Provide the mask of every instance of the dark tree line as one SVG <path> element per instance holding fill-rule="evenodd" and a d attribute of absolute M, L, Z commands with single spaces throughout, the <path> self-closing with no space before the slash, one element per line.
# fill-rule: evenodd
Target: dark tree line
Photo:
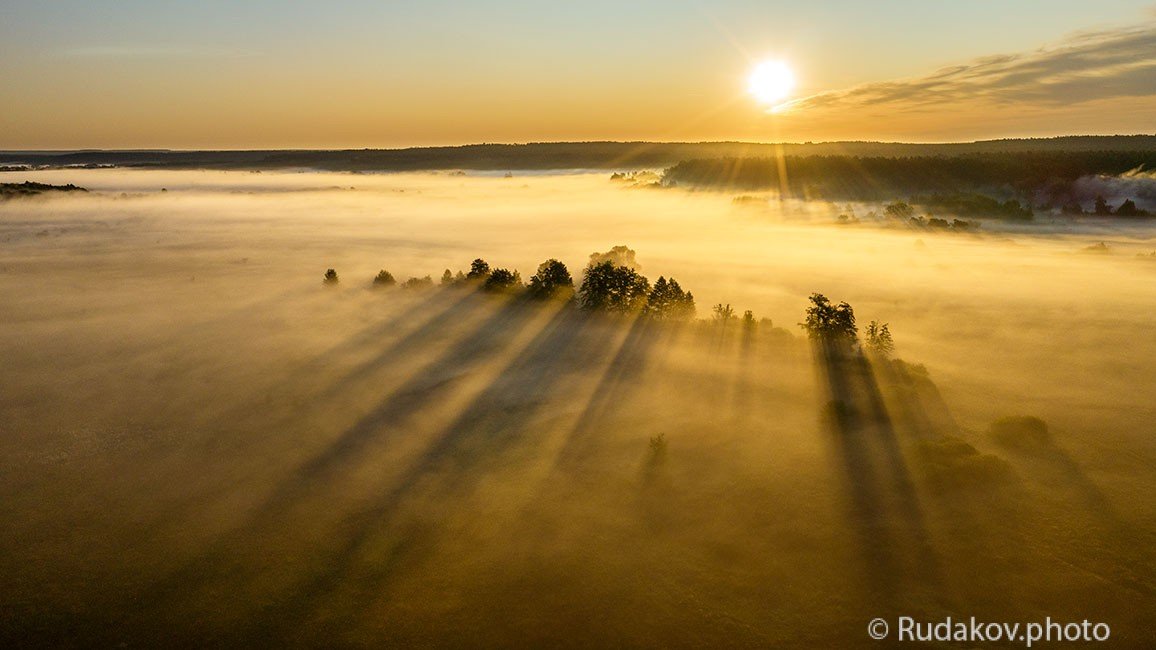
<path fill-rule="evenodd" d="M 950 203 L 963 199 L 961 207 L 968 209 L 987 209 L 991 206 L 977 206 L 975 196 L 1009 187 L 1021 196 L 1044 195 L 1055 205 L 1062 205 L 1072 193 L 1074 182 L 1081 177 L 1096 175 L 1119 175 L 1141 167 L 1150 168 L 1156 165 L 1156 152 L 1150 150 L 991 152 L 948 156 L 943 155 L 902 157 L 830 155 L 786 156 L 780 165 L 778 158 L 747 158 L 725 157 L 684 160 L 664 171 L 663 184 L 754 190 L 780 190 L 784 181 L 791 196 L 803 198 L 886 200 L 897 195 L 938 194 Z M 1015 216 L 1014 206 L 1000 206 L 995 208 Z M 780 179 L 780 169 L 786 169 L 786 176 Z"/>
<path fill-rule="evenodd" d="M 466 286 L 485 292 L 517 295 L 530 300 L 565 300 L 584 312 L 633 315 L 660 321 L 684 322 L 695 319 L 696 307 L 693 294 L 683 289 L 676 279 L 662 276 L 653 284 L 632 265 L 636 265 L 634 251 L 624 247 L 617 247 L 606 253 L 594 253 L 583 272 L 581 285 L 575 290 L 574 281 L 565 264 L 554 258 L 544 261 L 526 284 L 516 269 L 493 268 L 481 257 L 471 262 L 469 273 L 444 271 L 441 281 L 443 286 Z M 824 294 L 814 293 L 809 298 L 810 304 L 800 325 L 812 340 L 850 350 L 859 344 L 859 332 L 853 308 L 847 302 L 833 303 Z M 752 332 L 759 326 L 774 327 L 769 319 L 757 320 L 752 311 L 746 310 L 739 318 L 731 304 L 714 305 L 709 323 L 724 327 L 735 321 L 740 323 L 744 332 Z M 894 343 L 888 324 L 871 321 L 866 330 L 863 345 L 876 354 L 887 356 L 894 351 Z M 431 275 L 420 278 L 412 277 L 399 284 L 404 288 L 423 288 L 435 286 Z M 379 288 L 398 284 L 393 275 L 383 269 L 374 277 L 372 287 Z M 323 278 L 325 284 L 336 285 L 339 277 L 334 269 L 328 269 Z M 772 330 L 782 335 L 784 330 Z"/>

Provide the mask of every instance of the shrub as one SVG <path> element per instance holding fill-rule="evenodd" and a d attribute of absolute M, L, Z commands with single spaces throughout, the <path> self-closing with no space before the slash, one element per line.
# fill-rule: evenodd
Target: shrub
<path fill-rule="evenodd" d="M 339 281 L 338 275 L 334 268 L 329 268 L 326 272 L 323 277 L 323 284 L 330 285 L 336 285 Z"/>
<path fill-rule="evenodd" d="M 434 285 L 432 277 L 428 275 L 422 278 L 412 277 L 401 284 L 401 287 L 407 289 L 420 289 L 429 288 Z"/>
<path fill-rule="evenodd" d="M 665 434 L 660 434 L 649 439 L 649 447 L 653 458 L 660 461 L 666 454 L 668 447 L 668 442 L 665 438 Z"/>
<path fill-rule="evenodd" d="M 1046 422 L 1035 416 L 1009 416 L 998 419 L 990 424 L 988 434 L 996 443 L 1008 448 L 1023 450 L 1037 450 L 1051 446 L 1051 438 Z"/>

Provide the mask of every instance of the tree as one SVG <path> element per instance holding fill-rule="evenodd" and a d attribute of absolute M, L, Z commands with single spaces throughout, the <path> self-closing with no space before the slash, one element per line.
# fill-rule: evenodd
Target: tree
<path fill-rule="evenodd" d="M 466 276 L 467 279 L 474 280 L 484 280 L 490 273 L 490 267 L 488 263 L 482 259 L 479 258 L 474 260 L 471 264 L 470 270 Z"/>
<path fill-rule="evenodd" d="M 445 269 L 441 278 L 441 285 L 451 285 L 454 281 L 454 277 L 449 269 Z"/>
<path fill-rule="evenodd" d="M 730 304 L 720 304 L 715 305 L 713 308 L 713 318 L 715 322 L 725 325 L 731 320 L 735 318 L 734 311 Z"/>
<path fill-rule="evenodd" d="M 1132 217 L 1137 216 L 1146 216 L 1149 212 L 1138 208 L 1134 201 L 1131 199 L 1127 199 L 1116 209 L 1115 214 L 1118 216 Z"/>
<path fill-rule="evenodd" d="M 582 310 L 624 313 L 633 312 L 643 308 L 650 290 L 649 282 L 646 278 L 627 266 L 616 266 L 610 260 L 586 267 L 579 293 L 579 305 Z"/>
<path fill-rule="evenodd" d="M 645 313 L 649 317 L 661 320 L 687 320 L 693 318 L 696 310 L 692 293 L 682 290 L 678 282 L 674 278 L 668 279 L 660 277 L 648 295 Z"/>
<path fill-rule="evenodd" d="M 743 330 L 748 332 L 752 332 L 756 330 L 758 323 L 752 311 L 750 310 L 746 310 L 741 319 Z"/>
<path fill-rule="evenodd" d="M 800 324 L 808 333 L 809 338 L 815 340 L 853 342 L 857 337 L 857 330 L 853 309 L 848 303 L 842 302 L 834 306 L 827 297 L 819 293 L 813 293 L 809 298 L 811 306 L 807 308 L 805 322 Z"/>
<path fill-rule="evenodd" d="M 424 289 L 433 286 L 433 279 L 428 275 L 422 278 L 412 277 L 401 284 L 401 288 L 412 289 Z"/>
<path fill-rule="evenodd" d="M 914 207 L 903 201 L 895 201 L 885 206 L 884 211 L 885 215 L 892 218 L 901 219 L 907 219 L 914 215 Z"/>
<path fill-rule="evenodd" d="M 492 270 L 485 280 L 482 287 L 484 291 L 497 292 L 506 292 L 521 288 L 522 285 L 520 276 L 516 270 L 512 272 L 507 269 L 501 268 Z"/>
<path fill-rule="evenodd" d="M 393 275 L 384 269 L 377 274 L 373 280 L 373 286 L 376 288 L 381 288 L 391 286 L 397 283 Z"/>
<path fill-rule="evenodd" d="M 1102 196 L 1098 196 L 1095 198 L 1094 209 L 1094 214 L 1101 216 L 1112 215 L 1112 210 L 1105 200 Z"/>
<path fill-rule="evenodd" d="M 636 252 L 625 245 L 613 246 L 609 251 L 602 253 L 592 253 L 587 266 L 594 266 L 609 261 L 615 266 L 624 266 L 637 271 L 640 267 L 636 260 Z"/>
<path fill-rule="evenodd" d="M 330 285 L 336 285 L 339 281 L 338 275 L 335 269 L 330 268 L 326 272 L 323 277 L 323 284 Z"/>
<path fill-rule="evenodd" d="M 556 259 L 551 258 L 539 265 L 536 273 L 530 278 L 529 293 L 532 298 L 539 299 L 546 299 L 562 293 L 568 294 L 573 291 L 574 282 L 565 264 Z"/>
<path fill-rule="evenodd" d="M 866 328 L 866 339 L 867 347 L 872 351 L 884 357 L 889 356 L 894 350 L 894 345 L 892 336 L 887 323 L 880 324 L 880 322 L 872 320 Z"/>

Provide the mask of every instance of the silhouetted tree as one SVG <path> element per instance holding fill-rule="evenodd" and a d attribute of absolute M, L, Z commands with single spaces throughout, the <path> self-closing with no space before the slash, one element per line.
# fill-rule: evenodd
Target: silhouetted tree
<path fill-rule="evenodd" d="M 498 268 L 491 271 L 483 284 L 483 290 L 493 292 L 505 292 L 522 288 L 521 278 L 517 271 L 512 272 L 507 269 L 502 268 Z"/>
<path fill-rule="evenodd" d="M 894 345 L 892 336 L 887 323 L 880 324 L 880 322 L 872 320 L 866 328 L 866 343 L 868 348 L 872 351 L 882 356 L 889 356 L 894 350 Z"/>
<path fill-rule="evenodd" d="M 814 340 L 819 340 L 853 342 L 857 337 L 857 329 L 853 309 L 848 303 L 842 302 L 834 306 L 827 297 L 819 293 L 814 293 L 809 298 L 811 306 L 807 308 L 805 322 L 800 324 L 808 333 L 809 337 Z"/>
<path fill-rule="evenodd" d="M 713 308 L 713 319 L 717 322 L 726 325 L 731 320 L 735 318 L 734 311 L 730 304 L 720 304 L 715 305 Z"/>
<path fill-rule="evenodd" d="M 634 270 L 626 266 L 616 266 L 610 260 L 586 267 L 584 274 L 583 281 L 579 291 L 579 305 L 581 309 L 589 311 L 603 311 L 621 313 L 632 312 L 643 308 L 650 289 L 648 280 Z"/>
<path fill-rule="evenodd" d="M 1119 216 L 1131 217 L 1136 216 L 1147 216 L 1147 211 L 1139 209 L 1132 199 L 1127 199 L 1116 209 L 1115 214 Z"/>
<path fill-rule="evenodd" d="M 647 298 L 645 312 L 649 317 L 661 320 L 687 320 L 693 318 L 696 310 L 692 293 L 682 290 L 678 282 L 672 277 L 669 281 L 664 277 L 660 276 Z"/>
<path fill-rule="evenodd" d="M 565 264 L 556 259 L 551 258 L 539 265 L 536 273 L 531 277 L 529 285 L 529 295 L 536 299 L 546 299 L 557 295 L 568 294 L 573 291 L 573 280 Z"/>
<path fill-rule="evenodd" d="M 323 284 L 334 285 L 338 283 L 339 281 L 338 275 L 335 269 L 330 268 L 326 272 L 323 277 Z"/>
<path fill-rule="evenodd" d="M 481 280 L 486 278 L 490 273 L 490 267 L 488 263 L 482 259 L 479 258 L 474 260 L 471 264 L 470 270 L 466 276 L 467 279 L 474 280 Z"/>
<path fill-rule="evenodd" d="M 752 310 L 745 310 L 741 322 L 744 331 L 752 332 L 757 328 L 758 324 Z"/>
<path fill-rule="evenodd" d="M 454 281 L 454 277 L 449 269 L 445 269 L 441 278 L 441 285 L 451 285 Z"/>
<path fill-rule="evenodd" d="M 393 275 L 384 269 L 377 274 L 373 280 L 373 286 L 376 288 L 381 288 L 391 286 L 397 283 Z"/>
<path fill-rule="evenodd" d="M 1102 196 L 1098 196 L 1095 198 L 1094 209 L 1094 214 L 1102 216 L 1112 215 L 1112 211 L 1110 207 Z"/>
<path fill-rule="evenodd" d="M 908 219 L 914 215 L 914 208 L 910 205 L 903 201 L 895 201 L 884 207 L 884 212 L 888 217 L 900 219 Z"/>

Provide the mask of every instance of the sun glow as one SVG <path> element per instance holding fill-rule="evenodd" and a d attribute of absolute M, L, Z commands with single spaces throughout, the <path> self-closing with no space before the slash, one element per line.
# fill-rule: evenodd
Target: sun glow
<path fill-rule="evenodd" d="M 755 67 L 748 79 L 748 91 L 761 105 L 774 106 L 789 96 L 795 85 L 795 77 L 791 70 L 785 62 L 780 60 L 768 60 L 760 63 Z"/>

